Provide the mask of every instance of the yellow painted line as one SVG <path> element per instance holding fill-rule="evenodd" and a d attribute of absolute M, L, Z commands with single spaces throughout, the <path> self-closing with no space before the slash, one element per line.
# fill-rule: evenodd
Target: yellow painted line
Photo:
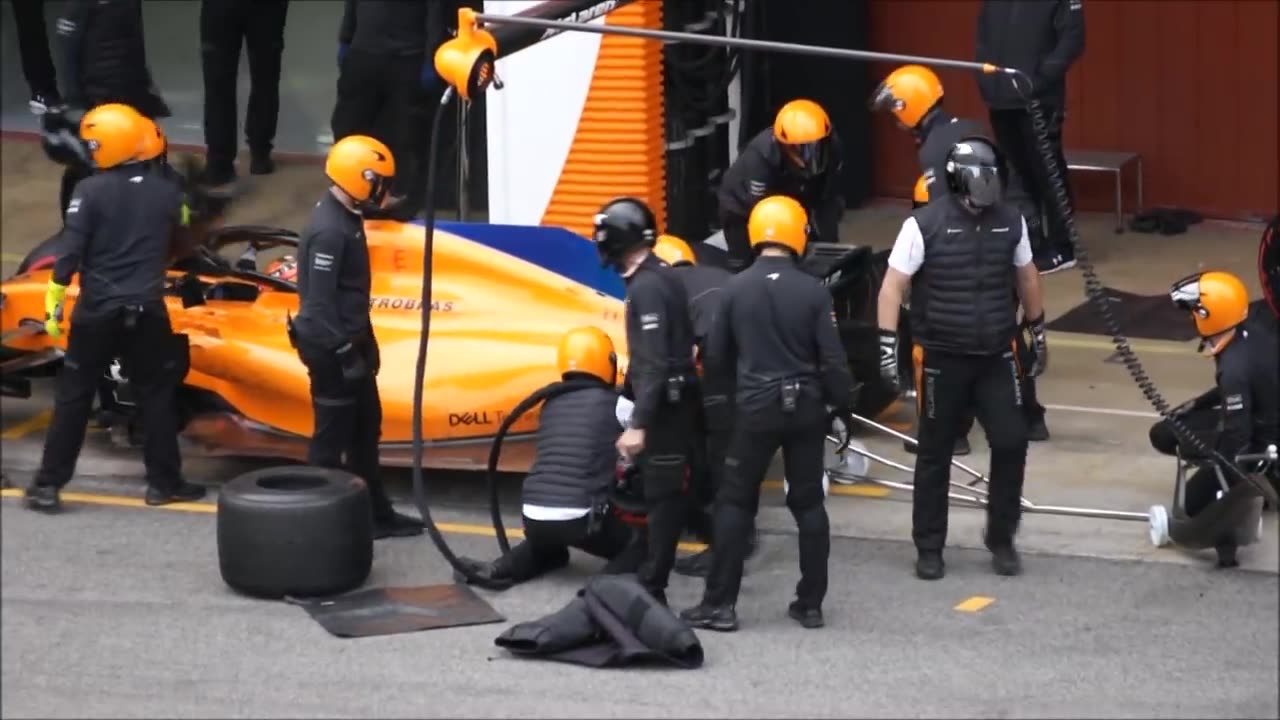
<path fill-rule="evenodd" d="M 193 513 L 216 514 L 217 510 L 216 504 L 207 502 L 178 503 L 159 506 L 148 506 L 143 499 L 139 498 L 105 494 L 70 492 L 62 492 L 61 497 L 64 502 L 82 504 L 154 510 L 161 510 Z M 465 535 L 495 537 L 497 532 L 490 526 L 465 523 L 437 523 L 438 529 L 443 533 Z M 7 488 L 0 491 L 0 497 L 16 499 L 20 499 L 24 492 L 22 488 Z M 705 544 L 694 542 L 682 542 L 679 546 L 681 550 L 696 552 L 707 548 Z M 518 528 L 508 528 L 507 533 L 510 537 L 523 538 L 523 531 Z"/>
<path fill-rule="evenodd" d="M 981 611 L 995 602 L 995 598 L 983 596 L 973 596 L 956 605 L 953 609 L 962 612 L 975 613 Z"/>
<path fill-rule="evenodd" d="M 845 485 L 830 483 L 829 493 L 835 495 L 880 498 L 888 496 L 891 492 L 888 488 L 870 483 L 865 484 Z M 783 483 L 779 480 L 768 480 L 763 483 L 764 488 L 773 489 L 782 489 Z"/>
<path fill-rule="evenodd" d="M 15 424 L 0 432 L 0 438 L 7 440 L 18 439 L 35 432 L 43 430 L 48 427 L 52 417 L 52 410 L 44 410 L 31 417 Z"/>

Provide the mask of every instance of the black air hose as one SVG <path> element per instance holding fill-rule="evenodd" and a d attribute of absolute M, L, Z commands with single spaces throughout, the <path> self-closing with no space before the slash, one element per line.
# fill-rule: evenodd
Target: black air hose
<path fill-rule="evenodd" d="M 413 462 L 412 469 L 413 498 L 430 538 L 441 554 L 458 573 L 478 585 L 484 585 L 484 581 L 453 552 L 432 518 L 426 495 L 423 469 L 424 441 L 422 428 L 425 374 L 430 328 L 433 267 L 433 246 L 435 222 L 435 198 L 436 170 L 439 140 L 446 110 L 456 94 L 451 86 L 443 94 L 436 109 L 429 138 L 424 208 L 425 212 L 424 247 L 421 305 L 422 325 L 418 348 L 413 388 L 412 441 Z"/>
<path fill-rule="evenodd" d="M 491 517 L 499 547 L 503 555 L 509 554 L 511 549 L 502 519 L 499 499 L 497 470 L 503 442 L 511 427 L 526 413 L 541 403 L 562 394 L 575 390 L 600 386 L 602 382 L 592 379 L 577 378 L 549 384 L 537 390 L 516 405 L 499 426 L 491 445 L 487 468 L 487 484 Z"/>
<path fill-rule="evenodd" d="M 1110 303 L 1105 288 L 1089 259 L 1087 249 L 1079 236 L 1067 187 L 1063 174 L 1063 168 L 1059 167 L 1041 101 L 1030 96 L 1031 82 L 1025 75 L 1018 73 L 1026 83 L 1025 89 L 1014 81 L 1014 86 L 1027 102 L 1027 109 L 1031 119 L 1037 145 L 1053 187 L 1054 200 L 1062 217 L 1075 253 L 1075 258 L 1085 280 L 1085 294 L 1102 318 L 1118 354 L 1127 370 L 1144 396 L 1173 429 L 1181 441 L 1204 456 L 1210 456 L 1240 480 L 1252 483 L 1272 503 L 1280 502 L 1276 492 L 1264 479 L 1254 479 L 1240 470 L 1233 460 L 1229 460 L 1187 428 L 1180 418 L 1170 407 L 1146 372 L 1111 310 Z"/>

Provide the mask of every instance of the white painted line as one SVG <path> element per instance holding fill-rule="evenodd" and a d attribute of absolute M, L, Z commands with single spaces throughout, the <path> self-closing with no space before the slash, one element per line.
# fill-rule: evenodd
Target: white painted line
<path fill-rule="evenodd" d="M 1148 418 L 1154 419 L 1162 417 L 1157 413 L 1148 411 L 1137 411 L 1118 409 L 1071 405 L 1045 404 L 1045 409 L 1075 412 L 1129 417 Z"/>

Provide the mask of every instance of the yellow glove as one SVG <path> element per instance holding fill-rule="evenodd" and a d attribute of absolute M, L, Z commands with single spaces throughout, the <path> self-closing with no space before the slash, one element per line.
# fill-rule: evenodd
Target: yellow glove
<path fill-rule="evenodd" d="M 46 319 L 45 328 L 49 336 L 56 339 L 61 336 L 62 331 L 59 324 L 63 317 L 63 306 L 67 289 L 67 286 L 58 284 L 51 279 L 46 291 L 45 302 Z"/>

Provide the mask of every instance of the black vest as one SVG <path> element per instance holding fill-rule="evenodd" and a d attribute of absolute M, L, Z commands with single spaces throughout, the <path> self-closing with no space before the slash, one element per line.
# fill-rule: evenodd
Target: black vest
<path fill-rule="evenodd" d="M 911 324 L 914 341 L 926 349 L 966 354 L 992 354 L 1008 349 L 1017 331 L 1016 306 L 1010 300 L 1016 292 L 1016 276 L 1013 261 L 1015 249 L 1021 238 L 1021 216 L 1014 206 L 1002 203 L 975 216 L 964 208 L 955 196 L 944 199 L 912 212 L 924 239 L 924 263 L 912 279 L 911 300 Z"/>
<path fill-rule="evenodd" d="M 616 417 L 617 392 L 601 383 L 598 388 L 583 388 L 550 398 L 543 405 L 540 416 L 535 460 L 523 483 L 522 503 L 547 507 L 588 508 L 604 495 L 614 478 L 617 461 L 616 441 L 621 430 Z"/>

